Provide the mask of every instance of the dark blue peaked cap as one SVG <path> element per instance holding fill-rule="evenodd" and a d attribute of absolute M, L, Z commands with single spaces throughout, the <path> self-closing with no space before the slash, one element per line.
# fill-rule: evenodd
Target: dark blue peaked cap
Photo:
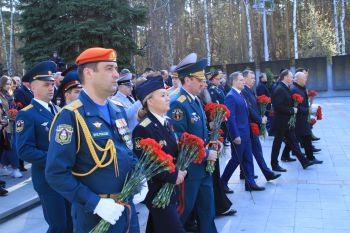
<path fill-rule="evenodd" d="M 62 79 L 61 84 L 58 90 L 58 92 L 63 94 L 64 93 L 70 89 L 73 88 L 80 88 L 82 87 L 80 81 L 78 74 L 79 73 L 75 70 L 72 70 L 65 74 L 63 81 Z"/>
<path fill-rule="evenodd" d="M 199 79 L 205 80 L 205 75 L 204 70 L 207 65 L 207 59 L 205 58 L 194 63 L 186 64 L 180 67 L 177 67 L 174 72 L 177 72 L 180 78 L 183 77 L 189 76 L 193 76 Z"/>
<path fill-rule="evenodd" d="M 22 81 L 27 82 L 31 82 L 37 80 L 48 81 L 52 81 L 54 80 L 53 75 L 57 70 L 57 64 L 52 61 L 44 61 L 37 64 L 23 76 Z"/>
<path fill-rule="evenodd" d="M 144 101 L 145 97 L 154 91 L 161 89 L 165 89 L 162 76 L 157 76 L 155 77 L 151 77 L 141 84 L 136 87 L 136 94 L 139 100 L 142 102 Z"/>

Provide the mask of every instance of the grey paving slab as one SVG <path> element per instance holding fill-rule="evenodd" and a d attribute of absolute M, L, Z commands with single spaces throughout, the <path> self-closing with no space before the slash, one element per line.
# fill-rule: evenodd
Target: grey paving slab
<path fill-rule="evenodd" d="M 235 172 L 229 182 L 230 187 L 236 192 L 228 197 L 233 201 L 233 207 L 238 210 L 237 215 L 232 217 L 220 217 L 215 220 L 219 233 L 316 233 L 350 233 L 350 104 L 350 98 L 332 98 L 316 99 L 315 103 L 322 104 L 324 119 L 315 125 L 314 133 L 322 139 L 314 144 L 317 148 L 322 148 L 321 152 L 316 154 L 317 159 L 324 160 L 324 164 L 311 167 L 304 171 L 298 162 L 280 164 L 289 171 L 283 174 L 281 178 L 272 182 L 267 183 L 258 167 L 255 163 L 255 173 L 259 176 L 257 183 L 266 187 L 266 191 L 249 193 L 244 190 L 244 182 L 239 179 L 239 171 Z M 0 225 L 0 232 L 20 233 L 25 232 L 45 232 L 47 226 L 42 216 L 41 207 L 36 208 Z M 270 164 L 271 147 L 273 138 L 267 137 L 262 143 L 264 154 L 267 164 Z M 142 205 L 137 205 L 142 233 L 144 232 L 147 216 L 147 209 Z M 222 172 L 229 157 L 229 149 L 226 155 L 220 162 Z"/>

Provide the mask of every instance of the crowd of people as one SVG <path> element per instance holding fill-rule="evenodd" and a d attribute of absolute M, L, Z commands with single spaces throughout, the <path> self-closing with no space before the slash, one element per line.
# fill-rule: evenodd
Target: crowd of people
<path fill-rule="evenodd" d="M 59 73 L 56 64 L 52 61 L 45 61 L 36 65 L 17 81 L 6 76 L 0 79 L 2 147 L 1 160 L 2 169 L 11 167 L 13 177 L 21 177 L 20 171 L 26 170 L 20 159 L 32 164 L 31 168 L 33 185 L 40 198 L 45 219 L 49 226 L 48 232 L 90 232 L 102 219 L 111 225 L 107 232 L 140 232 L 136 211 L 131 197 L 122 201 L 117 198 L 130 174 L 143 154 L 139 144 L 142 139 L 152 138 L 161 145 L 163 151 L 176 160 L 179 156 L 178 139 L 186 133 L 196 136 L 204 141 L 205 153 L 202 163 L 191 163 L 187 169 L 175 169 L 174 173 L 163 172 L 148 180 L 148 192 L 143 202 L 149 210 L 146 233 L 178 232 L 188 232 L 217 233 L 214 219 L 219 216 L 232 216 L 237 213 L 227 195 L 235 192 L 229 186 L 229 181 L 236 168 L 240 167 L 240 179 L 245 180 L 245 191 L 264 191 L 264 187 L 255 183 L 254 158 L 267 181 L 275 180 L 286 170 L 279 165 L 280 146 L 285 143 L 281 159 L 286 162 L 296 161 L 290 154 L 295 155 L 304 169 L 323 162 L 314 157 L 313 140 L 319 140 L 312 133 L 312 128 L 309 121 L 310 109 L 306 85 L 308 70 L 304 68 L 297 69 L 294 75 L 287 69 L 282 70 L 274 85 L 268 86 L 266 74 L 261 74 L 256 88 L 255 73 L 250 70 L 238 71 L 228 75 L 219 70 L 205 73 L 207 59 L 198 60 L 195 53 L 190 54 L 168 71 L 146 68 L 143 74 L 137 76 L 127 69 L 118 70 L 116 51 L 112 49 L 91 48 L 82 52 L 76 59 L 76 65 Z M 222 124 L 223 140 L 213 141 L 209 139 L 213 129 L 211 118 L 204 110 L 209 103 L 223 104 L 230 111 L 230 115 Z M 253 132 L 252 124 L 256 124 L 260 129 L 266 128 L 269 135 L 274 137 L 271 156 L 271 168 L 265 161 L 259 136 Z M 153 201 L 160 189 L 167 183 L 175 185 L 168 206 L 156 207 Z M 231 157 L 221 175 L 219 163 L 220 155 L 224 147 L 231 149 Z M 257 96 L 264 95 L 272 99 L 265 112 L 261 114 Z M 296 93 L 303 97 L 303 102 L 296 106 L 291 96 Z M 207 171 L 207 163 L 216 163 L 213 172 Z M 11 119 L 11 109 L 21 110 Z M 296 118 L 294 127 L 289 125 L 292 116 Z M 7 139 L 11 146 L 5 147 Z M 1 194 L 6 195 L 4 187 Z"/>

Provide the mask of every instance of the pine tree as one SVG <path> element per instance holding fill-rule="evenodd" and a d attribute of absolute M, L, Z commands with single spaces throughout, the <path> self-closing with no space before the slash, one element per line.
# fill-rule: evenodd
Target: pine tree
<path fill-rule="evenodd" d="M 20 0 L 21 19 L 21 23 L 23 30 L 20 36 L 25 41 L 24 46 L 18 51 L 23 55 L 24 61 L 28 67 L 39 61 L 49 58 L 53 51 L 58 51 L 59 55 L 64 58 L 67 63 L 73 63 L 78 54 L 87 48 L 92 47 L 98 47 L 113 48 L 117 50 L 118 56 L 118 65 L 121 67 L 130 67 L 132 55 L 139 54 L 138 48 L 132 38 L 132 31 L 135 25 L 141 25 L 145 23 L 148 10 L 144 7 L 140 6 L 131 7 L 126 0 L 53 0 Z"/>

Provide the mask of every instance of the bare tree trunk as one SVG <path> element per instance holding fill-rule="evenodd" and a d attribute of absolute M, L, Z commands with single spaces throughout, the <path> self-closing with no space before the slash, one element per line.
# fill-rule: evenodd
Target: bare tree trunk
<path fill-rule="evenodd" d="M 206 47 L 207 53 L 208 65 L 212 64 L 211 63 L 211 55 L 210 48 L 209 37 L 208 20 L 208 9 L 207 0 L 205 0 L 203 1 L 204 7 L 204 15 L 205 29 L 205 33 Z"/>
<path fill-rule="evenodd" d="M 297 27 L 296 18 L 297 12 L 297 0 L 294 0 L 293 3 L 293 26 L 294 42 L 294 58 L 297 59 L 298 59 L 298 44 Z"/>
<path fill-rule="evenodd" d="M 8 54 L 6 40 L 6 36 L 4 24 L 2 13 L 2 7 L 1 5 L 0 12 L 0 16 L 2 31 L 2 35 L 3 47 L 5 55 L 5 59 L 6 69 L 7 70 L 9 69 L 9 65 Z"/>
<path fill-rule="evenodd" d="M 253 62 L 253 57 L 252 35 L 251 31 L 250 16 L 249 7 L 250 9 L 249 0 L 244 0 L 245 6 L 246 15 L 247 25 L 248 43 L 248 50 L 249 62 Z"/>
<path fill-rule="evenodd" d="M 340 25 L 342 37 L 342 55 L 345 55 L 346 52 L 345 47 L 345 33 L 344 28 L 345 12 L 345 2 L 344 0 L 340 0 L 342 1 L 341 4 L 341 20 Z"/>
<path fill-rule="evenodd" d="M 338 22 L 337 9 L 337 0 L 333 0 L 333 4 L 334 16 L 334 22 L 336 41 L 337 55 L 341 54 L 340 53 L 339 38 Z"/>
<path fill-rule="evenodd" d="M 267 16 L 265 7 L 265 3 L 264 3 L 263 16 L 263 24 L 264 40 L 264 61 L 268 61 L 269 59 L 268 40 L 267 29 L 267 22 L 266 18 Z"/>
<path fill-rule="evenodd" d="M 169 54 L 168 58 L 168 62 L 170 66 L 174 64 L 174 46 L 173 29 L 173 21 L 171 9 L 171 5 L 170 7 L 171 2 L 169 1 L 167 5 L 167 31 L 169 43 L 168 44 Z"/>
<path fill-rule="evenodd" d="M 11 12 L 10 19 L 10 36 L 9 57 L 9 67 L 8 74 L 11 75 L 13 74 L 13 26 L 14 28 L 13 21 L 13 17 L 15 12 L 15 8 L 14 5 L 13 0 L 11 0 L 10 3 L 10 8 Z"/>

